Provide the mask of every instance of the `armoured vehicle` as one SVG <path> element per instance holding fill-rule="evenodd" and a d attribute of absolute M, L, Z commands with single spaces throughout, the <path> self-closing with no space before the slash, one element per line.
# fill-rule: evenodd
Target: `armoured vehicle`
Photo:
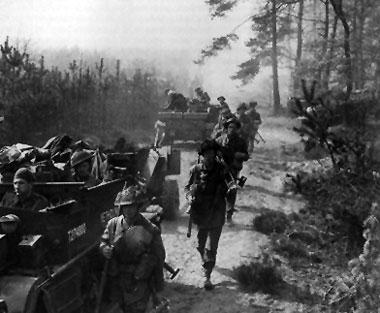
<path fill-rule="evenodd" d="M 158 119 L 166 124 L 166 138 L 164 142 L 168 144 L 172 144 L 176 141 L 194 141 L 198 142 L 202 141 L 210 136 L 214 127 L 217 122 L 219 114 L 219 108 L 215 106 L 210 106 L 207 112 L 184 112 L 164 111 L 158 112 Z"/>
<path fill-rule="evenodd" d="M 18 217 L 20 223 L 12 227 L 12 223 L 2 224 L 0 231 L 0 313 L 49 313 L 94 312 L 104 260 L 99 254 L 98 243 L 106 222 L 116 214 L 113 205 L 117 192 L 132 181 L 139 181 L 146 189 L 146 197 L 157 196 L 161 199 L 163 206 L 178 206 L 178 188 L 173 180 L 165 180 L 166 174 L 175 174 L 170 169 L 170 151 L 163 148 L 159 151 L 150 149 L 142 149 L 135 153 L 115 154 L 109 156 L 109 162 L 113 164 L 116 171 L 115 175 L 120 177 L 91 188 L 84 188 L 84 183 L 68 182 L 36 182 L 34 186 L 35 191 L 47 197 L 53 205 L 41 211 L 36 212 L 0 207 L 0 217 L 12 214 Z M 0 187 L 1 196 L 12 188 L 12 184 L 2 183 Z M 102 312 L 110 312 L 107 308 L 102 307 Z"/>

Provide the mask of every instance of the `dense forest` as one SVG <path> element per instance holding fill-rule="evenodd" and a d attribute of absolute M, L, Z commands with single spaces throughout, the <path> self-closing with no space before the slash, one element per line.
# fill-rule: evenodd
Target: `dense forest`
<path fill-rule="evenodd" d="M 121 136 L 135 135 L 135 130 L 153 132 L 153 127 L 159 105 L 165 101 L 164 89 L 170 87 L 170 83 L 167 79 L 158 78 L 154 70 L 144 70 L 136 67 L 133 74 L 128 76 L 126 71 L 121 68 L 120 61 L 116 61 L 113 68 L 105 68 L 104 58 L 91 66 L 85 66 L 83 60 L 74 60 L 68 65 L 66 70 L 62 70 L 57 67 L 46 68 L 43 55 L 36 63 L 32 61 L 27 49 L 22 49 L 12 46 L 8 38 L 1 46 L 0 73 L 0 106 L 3 111 L 4 117 L 0 139 L 2 144 L 11 144 L 17 142 L 23 142 L 33 144 L 42 144 L 50 137 L 62 133 L 66 133 L 74 137 L 95 136 L 109 145 Z"/>

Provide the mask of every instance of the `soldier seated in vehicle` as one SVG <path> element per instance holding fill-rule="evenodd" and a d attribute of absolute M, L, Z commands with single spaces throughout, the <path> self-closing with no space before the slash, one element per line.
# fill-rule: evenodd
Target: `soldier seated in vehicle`
<path fill-rule="evenodd" d="M 93 155 L 85 150 L 80 150 L 82 151 L 77 151 L 72 154 L 70 162 L 72 168 L 74 172 L 72 179 L 76 182 L 84 182 L 87 188 L 93 187 L 101 183 L 101 181 L 91 174 L 92 164 L 91 159 L 92 161 Z"/>
<path fill-rule="evenodd" d="M 186 112 L 188 109 L 187 99 L 182 94 L 166 88 L 165 93 L 168 98 L 167 106 L 164 108 L 169 111 L 182 112 Z"/>
<path fill-rule="evenodd" d="M 43 209 L 49 206 L 48 200 L 44 197 L 34 192 L 33 189 L 34 175 L 29 169 L 25 168 L 20 168 L 15 174 L 13 180 L 14 193 L 6 193 L 1 201 L 0 206 L 5 207 L 9 207 L 33 211 L 38 211 Z"/>
<path fill-rule="evenodd" d="M 150 297 L 158 298 L 155 293 L 163 289 L 163 268 L 165 257 L 165 252 L 159 228 L 146 219 L 139 211 L 142 196 L 137 188 L 132 186 L 118 194 L 115 203 L 120 209 L 120 216 L 113 218 L 109 221 L 101 238 L 100 250 L 106 259 L 110 260 L 108 275 L 108 280 L 109 300 L 118 303 L 123 312 L 127 313 L 141 312 L 145 312 Z"/>

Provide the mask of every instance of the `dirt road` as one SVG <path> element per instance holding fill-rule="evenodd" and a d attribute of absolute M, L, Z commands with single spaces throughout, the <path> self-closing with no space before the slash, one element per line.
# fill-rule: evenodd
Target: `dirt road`
<path fill-rule="evenodd" d="M 238 284 L 231 276 L 233 268 L 249 260 L 260 253 L 260 247 L 268 241 L 267 236 L 252 230 L 252 221 L 254 217 L 263 207 L 288 213 L 299 210 L 303 205 L 302 199 L 282 193 L 282 179 L 285 175 L 285 166 L 287 161 L 294 161 L 300 158 L 296 152 L 299 145 L 299 139 L 296 134 L 292 132 L 288 119 L 272 119 L 268 118 L 260 131 L 268 143 L 260 143 L 252 157 L 246 164 L 242 174 L 248 177 L 246 185 L 238 194 L 237 207 L 238 211 L 234 216 L 234 227 L 224 227 L 220 242 L 217 259 L 217 263 L 212 276 L 212 280 L 216 287 L 213 291 L 204 291 L 201 287 L 203 282 L 199 256 L 195 248 L 196 233 L 195 229 L 191 239 L 186 238 L 188 216 L 182 211 L 177 221 L 171 222 L 165 222 L 163 226 L 163 235 L 169 262 L 182 269 L 179 275 L 174 281 L 168 281 L 164 295 L 170 299 L 172 312 L 179 313 L 211 313 L 276 312 L 310 312 L 305 304 L 292 300 L 292 297 L 276 298 L 260 293 L 250 294 L 240 289 Z M 178 178 L 181 192 L 188 176 L 189 167 L 196 161 L 196 151 L 182 151 L 182 173 Z M 183 205 L 183 192 L 180 199 Z"/>

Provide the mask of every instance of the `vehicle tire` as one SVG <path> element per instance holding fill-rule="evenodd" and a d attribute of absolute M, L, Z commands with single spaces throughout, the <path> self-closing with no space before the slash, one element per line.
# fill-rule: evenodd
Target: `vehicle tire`
<path fill-rule="evenodd" d="M 168 155 L 167 162 L 167 175 L 180 175 L 181 163 L 181 151 L 178 149 L 172 149 L 170 154 Z"/>
<path fill-rule="evenodd" d="M 167 178 L 164 182 L 163 190 L 161 198 L 161 204 L 163 208 L 163 218 L 167 220 L 174 220 L 177 216 L 179 209 L 179 190 L 177 181 L 174 179 Z"/>

